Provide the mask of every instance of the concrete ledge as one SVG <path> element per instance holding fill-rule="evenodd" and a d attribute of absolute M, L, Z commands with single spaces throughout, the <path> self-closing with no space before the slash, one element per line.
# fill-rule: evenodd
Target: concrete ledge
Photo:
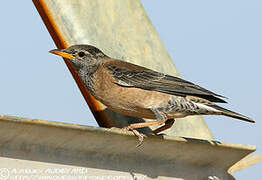
<path fill-rule="evenodd" d="M 157 136 L 146 137 L 143 145 L 138 148 L 135 147 L 138 142 L 137 138 L 129 131 L 116 130 L 65 123 L 0 115 L 0 149 L 1 159 L 0 167 L 9 168 L 14 168 L 19 160 L 21 167 L 32 167 L 33 161 L 37 161 L 42 164 L 41 168 L 52 167 L 60 167 L 60 165 L 66 165 L 70 167 L 84 167 L 89 168 L 88 173 L 90 176 L 96 174 L 100 175 L 104 174 L 123 175 L 128 177 L 132 177 L 142 175 L 147 178 L 158 178 L 199 179 L 207 179 L 212 176 L 224 179 L 235 179 L 226 171 L 233 165 L 252 152 L 256 150 L 256 146 L 235 144 L 197 139 L 166 136 L 156 137 Z M 8 162 L 10 165 L 2 162 Z"/>

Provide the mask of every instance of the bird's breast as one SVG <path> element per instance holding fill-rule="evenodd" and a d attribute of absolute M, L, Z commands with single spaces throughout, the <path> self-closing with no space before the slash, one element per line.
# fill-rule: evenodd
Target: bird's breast
<path fill-rule="evenodd" d="M 132 116 L 146 118 L 155 119 L 155 115 L 153 113 L 149 108 L 157 107 L 162 105 L 167 104 L 168 100 L 170 99 L 171 95 L 159 92 L 141 89 L 140 88 L 119 86 L 115 83 L 113 78 L 110 74 L 106 72 L 101 71 L 94 74 L 93 81 L 93 93 L 96 99 L 97 99 L 105 105 L 110 108 L 119 113 Z"/>

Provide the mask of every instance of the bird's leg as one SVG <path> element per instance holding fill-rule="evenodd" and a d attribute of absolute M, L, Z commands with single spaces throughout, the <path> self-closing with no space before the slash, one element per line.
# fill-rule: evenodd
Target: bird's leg
<path fill-rule="evenodd" d="M 132 131 L 134 134 L 135 135 L 137 136 L 139 140 L 139 144 L 135 147 L 139 147 L 143 142 L 143 135 L 136 130 L 136 128 L 140 128 L 145 127 L 157 125 L 161 125 L 166 121 L 160 122 L 162 121 L 154 121 L 150 122 L 138 123 L 131 124 L 123 128 L 123 129 Z"/>
<path fill-rule="evenodd" d="M 153 133 L 156 135 L 161 132 L 165 130 L 170 128 L 171 126 L 172 128 L 173 123 L 174 125 L 175 119 L 169 119 L 164 123 L 166 124 L 154 130 Z"/>
<path fill-rule="evenodd" d="M 165 114 L 158 110 L 156 109 L 158 108 L 153 108 L 151 109 L 152 111 L 155 115 L 157 119 L 157 121 L 148 122 L 138 123 L 131 124 L 123 128 L 123 129 L 132 131 L 138 138 L 139 140 L 139 145 L 138 143 L 137 147 L 141 145 L 143 142 L 143 135 L 142 135 L 136 130 L 134 129 L 139 128 L 145 127 L 159 125 L 157 126 L 161 125 L 166 122 L 167 118 L 166 118 Z M 168 122 L 166 126 L 165 124 L 162 128 L 166 128 L 165 129 L 169 128 L 168 126 L 170 126 L 171 128 L 171 126 L 173 123 L 170 125 L 169 124 Z M 157 129 L 157 130 L 161 128 L 161 127 Z M 161 132 L 160 130 L 159 132 Z"/>
<path fill-rule="evenodd" d="M 131 131 L 135 134 L 134 135 L 138 137 L 139 143 L 135 146 L 138 147 L 141 145 L 142 145 L 144 138 L 142 134 L 140 133 L 135 129 L 129 126 L 125 127 L 123 129 Z"/>
<path fill-rule="evenodd" d="M 138 131 L 131 127 L 127 127 L 129 126 L 122 128 L 112 127 L 109 129 L 117 130 L 121 130 L 122 129 L 132 131 L 134 134 L 135 135 L 138 137 L 139 143 L 136 147 L 138 147 L 143 143 L 143 139 L 144 139 L 143 135 L 138 132 Z"/>

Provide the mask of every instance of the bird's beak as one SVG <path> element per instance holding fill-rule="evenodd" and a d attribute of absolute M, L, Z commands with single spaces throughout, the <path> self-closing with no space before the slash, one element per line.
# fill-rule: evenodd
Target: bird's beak
<path fill-rule="evenodd" d="M 74 57 L 74 56 L 66 52 L 62 49 L 56 49 L 49 51 L 50 53 L 55 54 L 67 59 L 73 59 Z"/>

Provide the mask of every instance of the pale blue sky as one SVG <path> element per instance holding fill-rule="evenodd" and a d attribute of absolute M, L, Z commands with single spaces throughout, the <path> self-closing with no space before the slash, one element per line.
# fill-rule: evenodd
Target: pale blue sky
<path fill-rule="evenodd" d="M 261 97 L 262 87 L 261 82 L 262 52 L 262 0 L 233 0 L 229 1 L 225 0 L 216 1 L 204 0 L 194 0 L 184 1 L 166 0 L 162 1 L 142 0 L 143 5 L 183 78 L 192 81 L 213 91 L 229 98 L 227 108 L 240 112 L 255 119 L 257 124 L 251 124 L 224 117 L 205 116 L 206 121 L 216 140 L 234 143 L 257 145 L 257 153 L 262 154 L 262 124 Z M 25 117 L 59 121 L 89 125 L 97 125 L 75 83 L 62 60 L 47 51 L 56 47 L 31 1 L 7 1 L 3 1 L 0 7 L 1 31 L 1 44 L 0 79 L 1 85 L 0 102 L 0 114 L 12 115 Z M 261 178 L 262 162 L 242 171 L 235 173 L 235 177 L 241 180 Z"/>

